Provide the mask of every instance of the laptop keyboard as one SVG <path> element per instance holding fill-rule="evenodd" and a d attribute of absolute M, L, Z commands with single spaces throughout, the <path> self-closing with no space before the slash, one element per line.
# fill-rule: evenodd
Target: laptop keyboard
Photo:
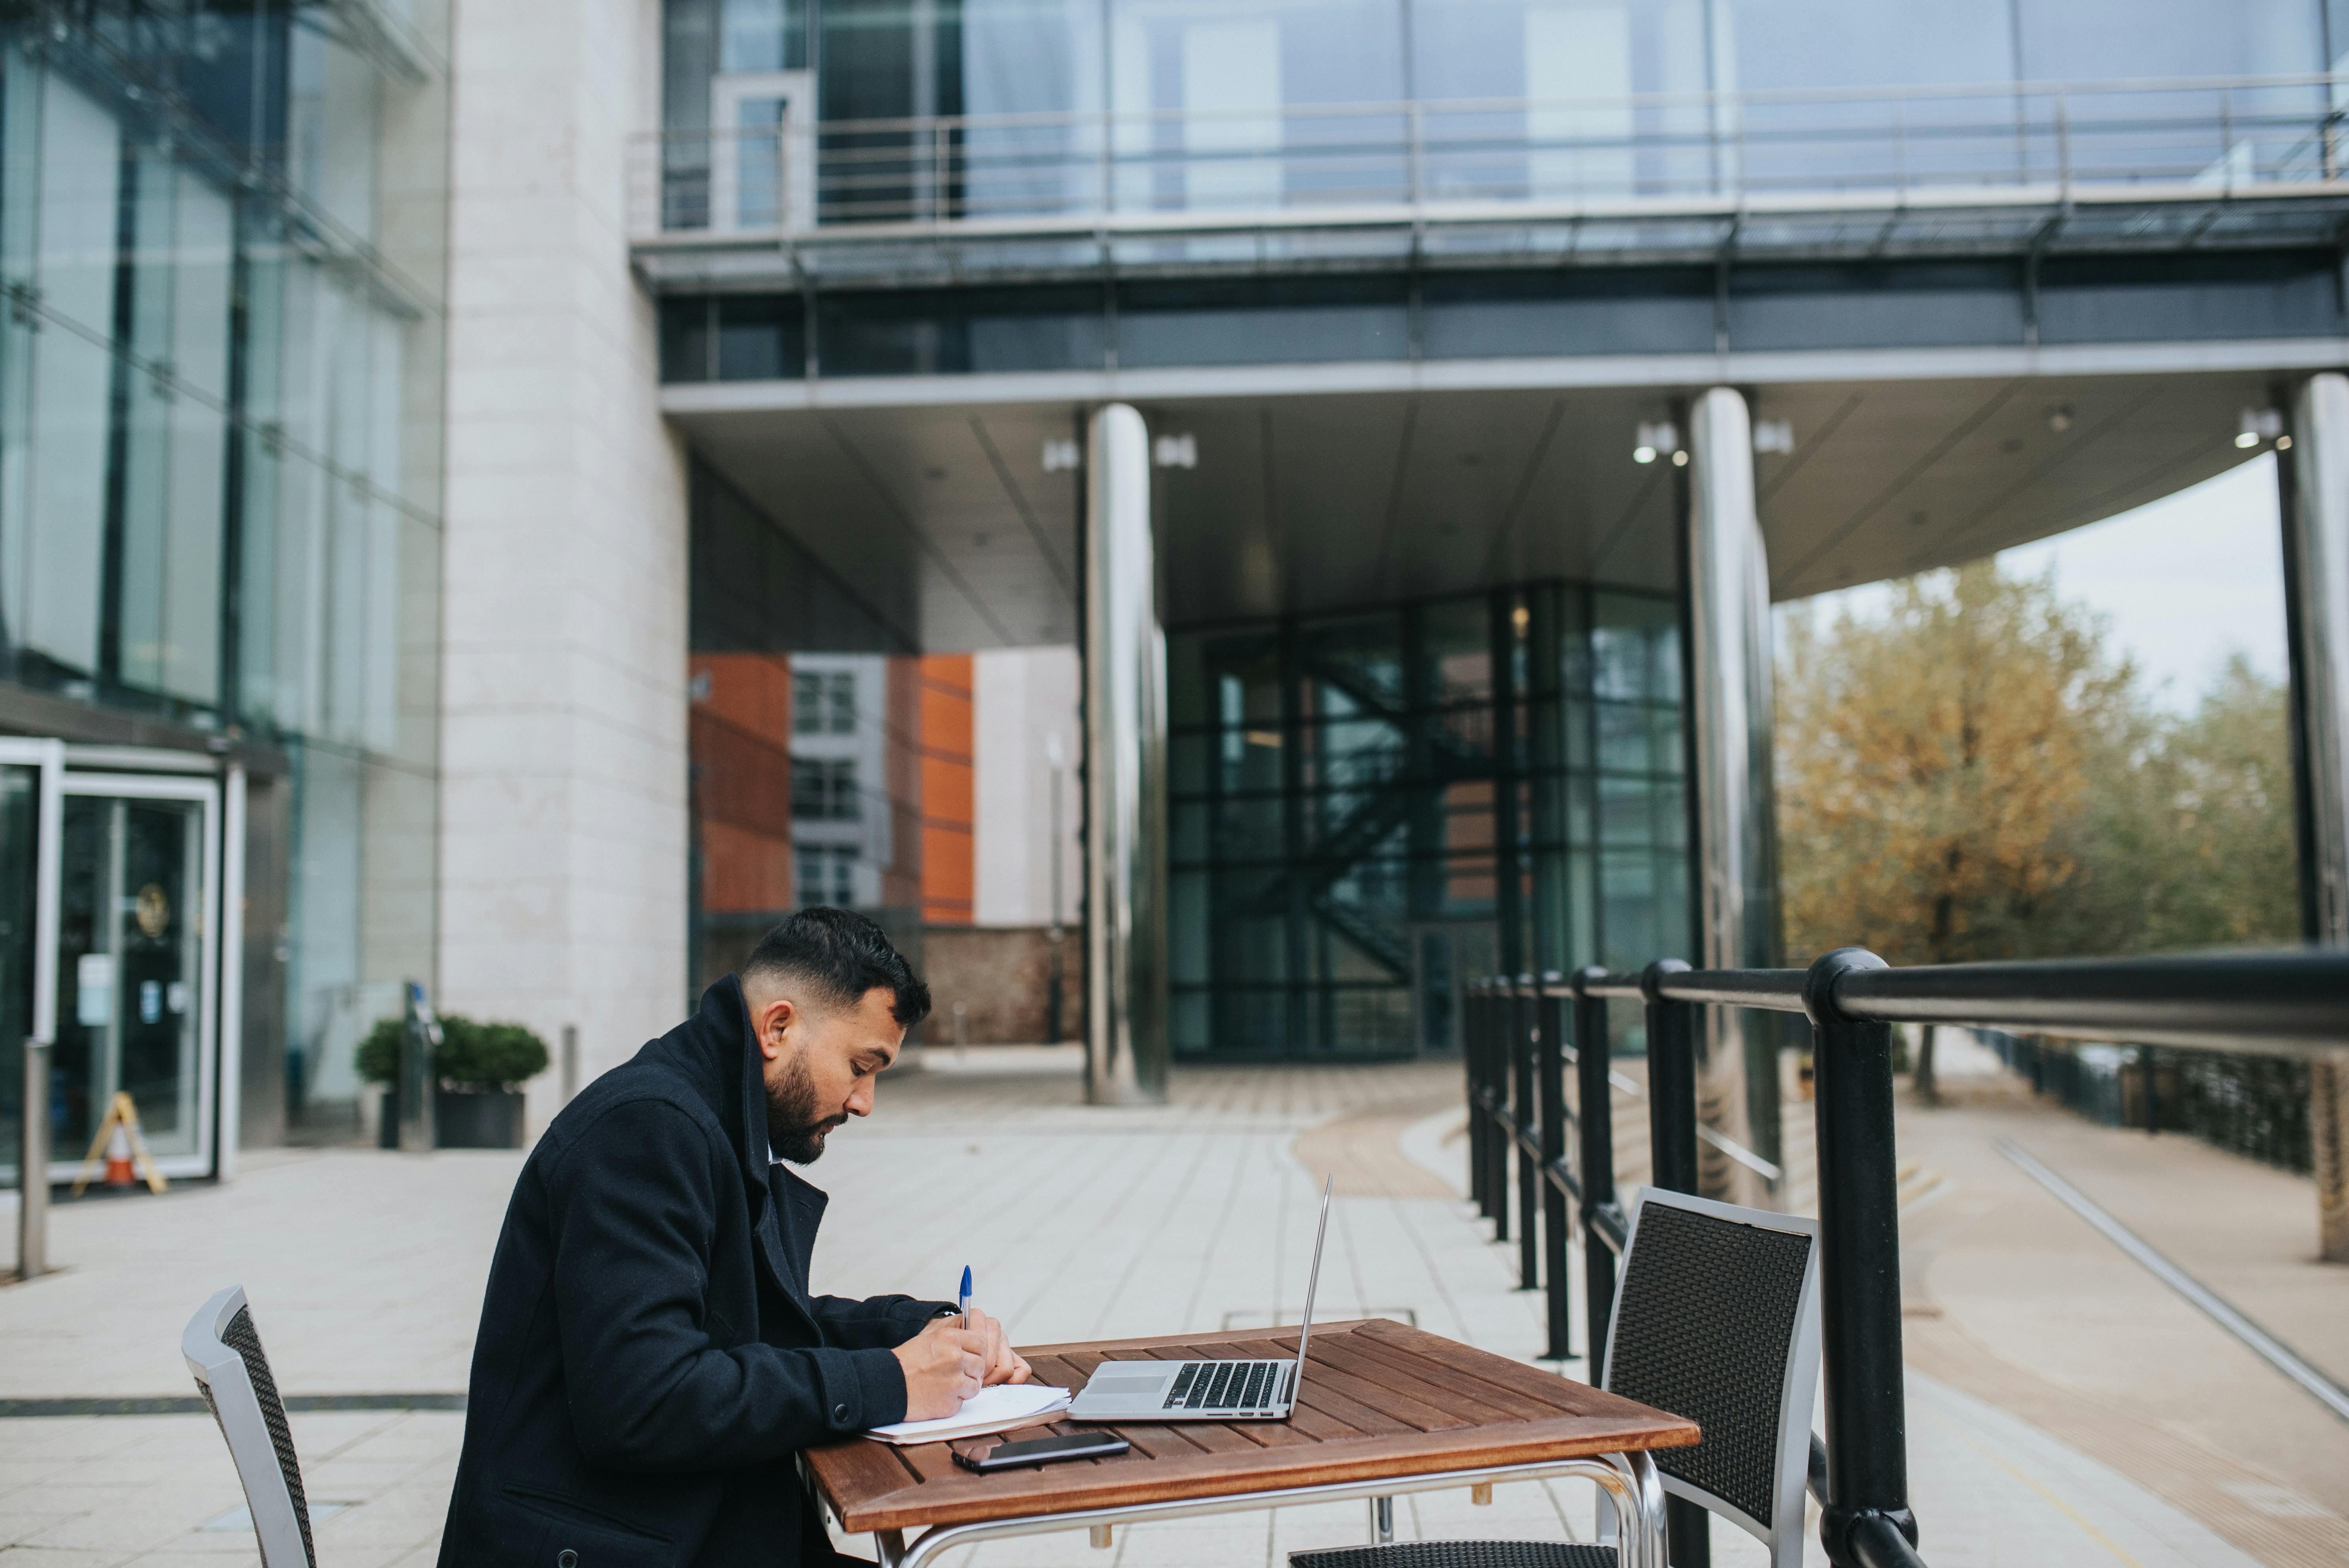
<path fill-rule="evenodd" d="M 1162 1408 L 1200 1410 L 1258 1410 L 1279 1404 L 1285 1381 L 1294 1364 L 1284 1361 L 1214 1360 L 1184 1363 Z"/>

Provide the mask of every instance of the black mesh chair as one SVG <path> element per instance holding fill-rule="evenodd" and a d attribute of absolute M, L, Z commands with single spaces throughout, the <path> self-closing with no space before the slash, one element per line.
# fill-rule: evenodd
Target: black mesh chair
<path fill-rule="evenodd" d="M 1816 1220 L 1715 1202 L 1651 1187 L 1637 1201 L 1609 1334 L 1602 1387 L 1697 1422 L 1704 1436 L 1695 1447 L 1651 1452 L 1666 1491 L 1733 1522 L 1769 1546 L 1773 1568 L 1801 1568 L 1811 1413 L 1820 1355 Z M 1425 1542 L 1290 1553 L 1290 1568 L 1615 1568 L 1615 1547 L 1537 1542 Z M 1611 1511 L 1601 1497 L 1602 1530 L 1611 1528 Z"/>
<path fill-rule="evenodd" d="M 231 1287 L 207 1301 L 183 1331 L 183 1357 L 228 1445 L 244 1492 L 264 1568 L 316 1568 L 306 1498 L 285 1413 L 242 1288 Z"/>

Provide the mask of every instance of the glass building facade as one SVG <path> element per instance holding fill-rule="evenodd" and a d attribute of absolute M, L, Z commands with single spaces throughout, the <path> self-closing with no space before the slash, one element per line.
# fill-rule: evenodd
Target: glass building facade
<path fill-rule="evenodd" d="M 57 965 L 56 1148 L 76 1151 L 115 1089 L 133 1092 L 159 1154 L 198 1155 L 223 1056 L 240 1057 L 247 1138 L 268 1141 L 277 1118 L 355 1095 L 351 1047 L 378 1016 L 397 1011 L 399 981 L 431 978 L 440 547 L 441 304 L 447 210 L 446 18 L 432 0 L 357 5 L 324 0 L 109 0 L 9 7 L 0 38 L 0 701 L 7 730 L 78 746 L 137 738 L 103 758 L 66 751 L 58 952 L 36 954 L 28 920 L 8 922 L 6 1035 L 28 1028 L 32 967 Z M 221 890 L 242 881 L 243 950 L 216 953 Z M 30 875 L 13 815 L 7 872 Z M 11 1119 L 20 1075 L 0 1075 Z"/>
<path fill-rule="evenodd" d="M 2187 0 L 1966 0 L 1925 11 L 1833 0 L 1294 0 L 1246 7 L 1217 0 L 667 0 L 664 65 L 667 151 L 664 227 L 719 227 L 1030 211 L 1098 202 L 1113 210 L 1258 207 L 1371 198 L 1411 180 L 1426 197 L 1624 193 L 1702 186 L 1739 173 L 1811 185 L 1835 182 L 1834 127 L 1889 124 L 1868 94 L 1922 91 L 1910 111 L 1920 161 L 1971 154 L 1933 145 L 1937 131 L 1980 119 L 1976 93 L 1935 99 L 1940 88 L 2006 89 L 2028 83 L 2293 77 L 2323 72 L 2349 48 L 2349 10 L 2334 0 L 2261 0 L 2229 8 Z M 1411 139 L 1460 149 L 1424 171 L 1405 169 Z M 821 188 L 792 196 L 792 159 L 826 166 Z M 792 120 L 825 123 L 820 146 L 770 135 Z M 1858 98 L 1779 107 L 1771 97 L 1847 91 Z M 973 122 L 939 134 L 902 122 L 968 116 Z M 2310 83 L 2302 97 L 2323 108 L 2326 89 Z M 1429 106 L 1407 133 L 1404 104 Z"/>
<path fill-rule="evenodd" d="M 1686 944 L 1690 927 L 1679 613 L 1671 600 L 1561 583 L 1543 583 L 1345 616 L 1185 633 L 1170 638 L 1173 1048 L 1212 1057 L 1409 1055 L 1454 1045 L 1460 981 L 1495 967 L 1563 969 L 1592 963 L 1623 965 Z"/>

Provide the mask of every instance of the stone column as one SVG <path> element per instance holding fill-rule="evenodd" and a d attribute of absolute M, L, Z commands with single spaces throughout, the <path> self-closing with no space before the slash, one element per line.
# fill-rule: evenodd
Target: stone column
<path fill-rule="evenodd" d="M 1750 411 L 1741 393 L 1714 387 L 1691 403 L 1685 549 L 1692 721 L 1694 738 L 1700 950 L 1691 957 L 1702 968 L 1769 967 L 1780 962 L 1773 774 L 1772 651 L 1766 560 L 1755 507 Z M 1720 1134 L 1774 1164 L 1778 1161 L 1777 1032 L 1765 1016 L 1709 1007 L 1698 1084 L 1700 1119 Z M 1702 1149 L 1699 1182 L 1704 1194 L 1774 1207 L 1773 1183 L 1709 1142 Z"/>
<path fill-rule="evenodd" d="M 2292 449 L 2277 467 L 2282 491 L 2303 935 L 2333 946 L 2349 944 L 2349 377 L 2324 372 L 2309 377 L 2298 392 L 2292 413 Z M 2349 1053 L 2335 1053 L 2313 1064 L 2311 1128 L 2319 1202 L 2320 1254 L 2328 1261 L 2349 1262 Z"/>
<path fill-rule="evenodd" d="M 649 0 L 589 0 L 557 7 L 519 0 L 466 0 L 454 17 L 439 829 L 440 884 L 437 1009 L 525 1023 L 552 1044 L 577 1026 L 579 1078 L 587 1082 L 687 1016 L 687 557 L 684 453 L 660 416 L 654 307 L 630 275 L 624 163 L 632 129 L 659 124 L 659 7 Z M 527 1087 L 533 1131 L 561 1108 L 562 1078 L 553 1068 Z"/>
<path fill-rule="evenodd" d="M 1082 588 L 1082 683 L 1088 1099 L 1096 1104 L 1163 1098 L 1167 1067 L 1166 678 L 1164 641 L 1157 615 L 1147 428 L 1136 409 L 1118 403 L 1095 411 L 1088 433 Z"/>

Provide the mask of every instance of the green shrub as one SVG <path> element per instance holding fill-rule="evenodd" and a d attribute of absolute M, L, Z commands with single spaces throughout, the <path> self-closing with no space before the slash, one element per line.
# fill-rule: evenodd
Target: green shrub
<path fill-rule="evenodd" d="M 524 1026 L 504 1023 L 484 1023 L 451 1014 L 440 1015 L 443 1040 L 434 1057 L 435 1078 L 447 1087 L 482 1089 L 509 1089 L 542 1071 L 551 1059 L 546 1043 Z M 396 1016 L 380 1019 L 358 1046 L 356 1063 L 359 1076 L 367 1082 L 388 1085 L 397 1082 L 404 1020 Z"/>
<path fill-rule="evenodd" d="M 356 1055 L 356 1068 L 362 1081 L 388 1086 L 397 1083 L 399 1074 L 399 1059 L 404 1021 L 397 1016 L 379 1020 L 359 1044 Z"/>
<path fill-rule="evenodd" d="M 544 1069 L 551 1057 L 545 1042 L 525 1026 L 517 1024 L 486 1023 L 444 1015 L 440 1017 L 444 1039 L 434 1059 L 437 1075 L 443 1083 L 457 1087 L 494 1089 L 511 1088 Z"/>

